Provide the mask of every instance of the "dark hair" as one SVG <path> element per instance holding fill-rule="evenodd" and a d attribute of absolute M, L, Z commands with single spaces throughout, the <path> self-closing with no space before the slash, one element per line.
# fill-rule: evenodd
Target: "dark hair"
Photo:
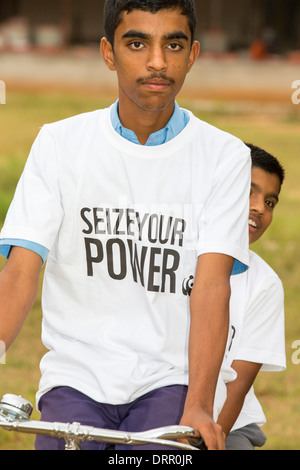
<path fill-rule="evenodd" d="M 252 144 L 246 144 L 250 149 L 251 151 L 252 167 L 256 167 L 260 168 L 269 173 L 277 175 L 280 181 L 280 189 L 285 177 L 285 171 L 278 159 L 266 151 Z"/>
<path fill-rule="evenodd" d="M 104 11 L 104 28 L 106 37 L 113 47 L 114 43 L 114 37 L 115 31 L 122 19 L 123 12 L 130 12 L 135 9 L 153 13 L 153 14 L 163 9 L 180 9 L 183 15 L 187 16 L 191 33 L 192 44 L 193 43 L 197 21 L 197 17 L 195 7 L 194 0 L 106 0 Z"/>

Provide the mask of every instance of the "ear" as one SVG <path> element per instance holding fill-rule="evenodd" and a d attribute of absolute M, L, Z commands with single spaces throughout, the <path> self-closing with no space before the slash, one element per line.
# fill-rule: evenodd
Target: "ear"
<path fill-rule="evenodd" d="M 103 58 L 104 61 L 109 69 L 109 70 L 114 71 L 116 70 L 114 59 L 114 55 L 113 50 L 111 43 L 106 39 L 108 38 L 103 37 L 101 41 L 100 48 L 101 54 Z"/>
<path fill-rule="evenodd" d="M 191 48 L 188 65 L 188 72 L 189 72 L 197 59 L 199 55 L 200 51 L 200 44 L 198 41 L 194 41 Z"/>

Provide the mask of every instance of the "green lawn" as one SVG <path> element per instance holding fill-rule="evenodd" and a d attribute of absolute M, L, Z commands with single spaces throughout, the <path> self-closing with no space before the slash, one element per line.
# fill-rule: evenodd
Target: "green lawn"
<path fill-rule="evenodd" d="M 256 390 L 268 420 L 264 429 L 268 437 L 266 449 L 300 450 L 300 382 L 299 378 L 300 366 L 292 363 L 292 343 L 296 340 L 300 340 L 300 321 L 298 310 L 300 303 L 300 245 L 299 241 L 300 221 L 300 125 L 300 105 L 284 115 L 265 115 L 261 113 L 250 115 L 226 111 L 226 103 L 216 104 L 214 111 L 209 112 L 201 110 L 201 104 L 184 103 L 179 100 L 180 104 L 190 108 L 201 118 L 247 141 L 263 147 L 278 157 L 285 167 L 287 175 L 273 224 L 262 240 L 251 247 L 266 259 L 283 281 L 286 298 L 286 331 L 287 371 L 282 373 L 261 373 L 257 380 Z M 103 99 L 91 93 L 84 95 L 58 92 L 23 92 L 9 91 L 6 105 L 0 105 L 0 221 L 1 225 L 34 138 L 43 124 L 108 105 L 112 101 Z M 44 351 L 40 338 L 41 309 L 40 294 L 17 339 L 6 355 L 6 365 L 0 365 L 0 395 L 7 393 L 20 394 L 34 402 L 39 380 L 39 361 Z M 35 439 L 30 436 L 0 431 L 0 449 L 33 449 Z M 39 413 L 34 411 L 33 418 L 38 419 Z M 4 261 L 0 259 L 1 267 Z"/>

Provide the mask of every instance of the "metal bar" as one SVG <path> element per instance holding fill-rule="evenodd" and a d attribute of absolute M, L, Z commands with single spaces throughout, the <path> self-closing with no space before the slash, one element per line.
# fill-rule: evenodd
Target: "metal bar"
<path fill-rule="evenodd" d="M 197 450 L 190 445 L 177 442 L 174 439 L 184 439 L 193 438 L 194 434 L 192 429 L 187 427 L 173 426 L 159 428 L 143 432 L 136 432 L 130 433 L 119 431 L 110 430 L 81 425 L 78 423 L 52 423 L 40 421 L 17 421 L 9 422 L 0 420 L 0 428 L 10 431 L 34 434 L 40 434 L 63 439 L 69 444 L 70 442 L 75 444 L 75 448 L 80 442 L 89 441 L 93 441 L 104 442 L 112 444 L 117 444 L 121 443 L 127 445 L 158 444 L 188 450 Z"/>

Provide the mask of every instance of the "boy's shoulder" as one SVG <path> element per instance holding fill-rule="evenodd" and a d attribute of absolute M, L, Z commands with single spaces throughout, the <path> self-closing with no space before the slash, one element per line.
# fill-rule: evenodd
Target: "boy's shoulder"
<path fill-rule="evenodd" d="M 107 111 L 107 109 L 98 109 L 86 112 L 78 114 L 56 121 L 44 124 L 43 128 L 45 128 L 49 131 L 54 133 L 74 128 L 79 127 L 90 124 L 97 121 L 103 113 Z"/>
<path fill-rule="evenodd" d="M 241 292 L 244 292 L 245 298 L 248 302 L 268 291 L 277 292 L 279 297 L 283 295 L 283 285 L 278 275 L 270 265 L 259 255 L 251 250 L 249 250 L 249 269 L 243 273 L 237 275 L 231 276 L 231 283 L 233 295 L 231 296 L 234 298 L 241 295 Z"/>
<path fill-rule="evenodd" d="M 280 282 L 280 280 L 277 274 L 271 266 L 260 256 L 255 252 L 251 250 L 249 250 L 249 261 L 250 259 L 249 268 L 249 274 L 251 273 L 252 276 L 267 277 L 272 277 L 277 278 Z"/>
<path fill-rule="evenodd" d="M 97 109 L 76 114 L 72 116 L 69 116 L 65 118 L 45 124 L 45 126 L 49 127 L 50 128 L 57 128 L 75 125 L 80 122 L 84 122 L 96 119 L 100 116 L 100 114 L 108 110 L 105 108 L 103 109 Z"/>
<path fill-rule="evenodd" d="M 240 159 L 244 155 L 246 159 L 250 160 L 250 150 L 242 140 L 236 136 L 206 121 L 202 120 L 191 112 L 187 110 L 184 110 L 188 112 L 196 127 L 197 127 L 198 133 L 197 131 L 198 139 L 205 145 L 210 146 L 210 148 L 222 154 L 226 154 L 230 155 L 234 159 L 238 154 Z"/>
<path fill-rule="evenodd" d="M 261 257 L 256 253 L 250 250 L 249 251 L 249 267 L 247 275 L 247 290 L 249 298 L 257 298 L 257 296 L 265 295 L 269 296 L 274 294 L 278 299 L 284 297 L 284 292 L 282 282 L 278 275 L 270 265 Z"/>

